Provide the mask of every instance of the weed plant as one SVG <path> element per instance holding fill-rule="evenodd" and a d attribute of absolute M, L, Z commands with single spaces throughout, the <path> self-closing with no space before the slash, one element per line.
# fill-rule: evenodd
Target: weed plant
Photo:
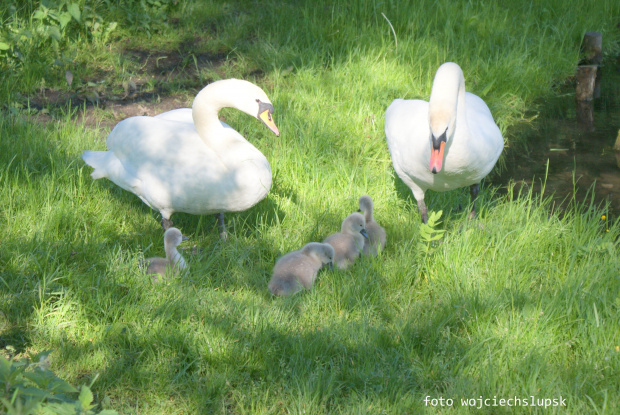
<path fill-rule="evenodd" d="M 509 143 L 513 127 L 527 119 L 532 100 L 549 94 L 574 71 L 583 32 L 597 29 L 615 46 L 618 2 L 580 0 L 500 3 L 431 1 L 416 2 L 272 2 L 181 2 L 170 11 L 176 22 L 148 35 L 119 25 L 106 42 L 74 42 L 76 76 L 83 76 L 103 62 L 114 62 L 116 73 L 102 76 L 112 85 L 138 69 L 117 53 L 125 44 L 139 45 L 150 54 L 179 49 L 189 35 L 201 40 L 186 53 L 224 56 L 218 64 L 200 66 L 193 58 L 197 80 L 185 85 L 172 77 L 167 81 L 178 92 L 195 91 L 196 83 L 234 76 L 261 84 L 273 102 L 281 137 L 273 137 L 255 120 L 234 110 L 223 110 L 226 121 L 256 145 L 271 162 L 275 182 L 265 200 L 246 212 L 228 215 L 229 241 L 220 242 L 214 218 L 176 213 L 172 219 L 197 248 L 195 255 L 188 250 L 189 275 L 156 285 L 139 270 L 140 259 L 164 252 L 159 217 L 134 196 L 105 180 L 93 181 L 79 155 L 83 149 L 104 149 L 105 131 L 76 122 L 72 110 L 57 111 L 45 126 L 6 105 L 0 118 L 0 343 L 3 354 L 18 356 L 50 350 L 54 372 L 72 384 L 92 384 L 95 402 L 106 402 L 122 414 L 219 413 L 371 414 L 442 413 L 449 410 L 424 399 L 451 399 L 456 413 L 585 413 L 614 414 L 620 412 L 620 263 L 617 258 L 620 225 L 602 205 L 574 200 L 561 212 L 526 188 L 501 194 L 489 186 L 481 188 L 477 220 L 467 221 L 469 192 L 428 193 L 426 202 L 438 220 L 431 228 L 422 228 L 414 199 L 393 173 L 383 133 L 383 112 L 393 98 L 428 98 L 434 72 L 441 61 L 454 60 L 464 68 L 467 89 L 486 99 Z M 364 193 L 373 196 L 376 220 L 387 229 L 388 245 L 378 258 L 363 258 L 347 271 L 322 270 L 312 291 L 284 299 L 271 297 L 266 286 L 277 257 L 336 231 Z M 460 399 L 564 399 L 566 407 L 465 407 Z M 3 79 L 3 96 L 28 95 L 37 87 L 34 78 L 9 85 L 5 79 L 21 79 L 28 62 Z"/>

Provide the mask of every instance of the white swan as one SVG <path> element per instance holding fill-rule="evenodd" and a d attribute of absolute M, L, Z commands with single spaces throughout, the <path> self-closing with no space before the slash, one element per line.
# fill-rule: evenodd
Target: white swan
<path fill-rule="evenodd" d="M 154 117 L 141 116 L 129 118 L 118 123 L 107 138 L 107 151 L 85 151 L 82 155 L 83 160 L 95 170 L 90 174 L 95 179 L 106 177 L 124 189 L 135 194 L 150 207 L 161 212 L 164 230 L 173 225 L 169 217 L 175 212 L 184 212 L 192 214 L 204 214 L 219 213 L 220 235 L 226 237 L 222 212 L 243 211 L 253 206 L 265 197 L 271 187 L 272 175 L 269 163 L 263 154 L 234 129 L 218 119 L 218 111 L 224 107 L 234 107 L 261 120 L 273 132 L 279 136 L 279 132 L 272 118 L 273 107 L 264 91 L 248 81 L 229 79 L 211 83 L 198 93 L 191 108 L 173 110 Z"/>
<path fill-rule="evenodd" d="M 491 114 L 490 110 L 481 98 L 465 91 L 465 83 L 462 70 L 457 64 L 449 62 L 440 66 L 435 76 L 429 101 L 395 99 L 385 113 L 385 133 L 394 168 L 398 175 L 412 191 L 417 202 L 423 223 L 427 222 L 427 210 L 424 200 L 425 190 L 445 191 L 471 185 L 471 196 L 474 203 L 478 190 L 478 183 L 492 170 L 504 147 L 503 137 Z M 470 216 L 475 216 L 475 203 Z"/>

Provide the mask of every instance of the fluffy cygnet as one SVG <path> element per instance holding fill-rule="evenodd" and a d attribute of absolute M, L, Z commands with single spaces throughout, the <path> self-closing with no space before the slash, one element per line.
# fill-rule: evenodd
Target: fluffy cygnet
<path fill-rule="evenodd" d="M 286 296 L 295 293 L 303 288 L 310 290 L 316 278 L 318 271 L 323 265 L 332 263 L 334 256 L 334 250 L 330 245 L 323 243 L 312 242 L 305 245 L 302 249 L 288 253 L 279 259 L 274 266 L 273 275 L 268 285 L 269 290 L 275 295 L 280 296 Z"/>
<path fill-rule="evenodd" d="M 158 282 L 162 279 L 170 278 L 177 273 L 183 271 L 186 267 L 186 263 L 182 255 L 177 251 L 177 247 L 184 241 L 190 239 L 186 236 L 183 236 L 180 230 L 174 227 L 170 227 L 164 234 L 164 246 L 166 254 L 166 258 L 157 257 L 149 258 L 145 260 L 147 266 L 146 275 L 153 275 L 153 281 Z"/>
<path fill-rule="evenodd" d="M 341 269 L 345 269 L 355 261 L 359 256 L 363 249 L 365 239 L 368 238 L 365 227 L 365 220 L 363 215 L 356 212 L 348 216 L 342 223 L 341 232 L 329 236 L 322 242 L 330 244 L 335 250 L 334 264 Z"/>
<path fill-rule="evenodd" d="M 365 240 L 363 250 L 364 255 L 369 255 L 376 256 L 380 247 L 382 251 L 386 245 L 386 230 L 376 222 L 373 217 L 373 202 L 369 195 L 364 195 L 359 198 L 359 211 L 364 214 L 368 239 Z"/>

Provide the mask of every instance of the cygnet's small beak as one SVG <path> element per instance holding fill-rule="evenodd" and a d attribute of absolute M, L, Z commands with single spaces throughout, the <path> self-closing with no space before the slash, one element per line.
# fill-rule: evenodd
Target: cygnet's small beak
<path fill-rule="evenodd" d="M 329 269 L 332 270 L 333 270 L 333 262 L 329 262 Z"/>
<path fill-rule="evenodd" d="M 183 242 L 184 241 L 186 241 L 190 239 L 190 238 L 184 235 L 182 237 Z"/>
<path fill-rule="evenodd" d="M 359 232 L 367 239 L 369 239 L 368 235 L 365 229 L 363 229 Z"/>

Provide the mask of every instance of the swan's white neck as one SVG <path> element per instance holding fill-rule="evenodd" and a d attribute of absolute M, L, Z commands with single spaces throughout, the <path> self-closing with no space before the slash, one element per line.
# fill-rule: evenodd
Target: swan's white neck
<path fill-rule="evenodd" d="M 258 96 L 258 90 L 264 95 L 256 86 L 246 81 L 234 79 L 212 82 L 204 88 L 196 95 L 192 107 L 192 115 L 195 129 L 204 143 L 217 154 L 221 162 L 228 167 L 231 168 L 241 160 L 250 159 L 264 159 L 263 155 L 239 133 L 232 128 L 222 123 L 218 116 L 220 110 L 225 107 L 231 107 L 257 118 L 259 106 L 257 100 L 261 98 L 264 102 L 268 102 L 266 96 Z"/>
<path fill-rule="evenodd" d="M 219 170 L 222 174 L 218 184 L 214 190 L 219 192 L 226 200 L 217 202 L 228 207 L 232 211 L 245 210 L 260 201 L 270 189 L 272 181 L 271 170 L 269 163 L 263 154 L 240 134 L 232 128 L 219 120 L 218 113 L 223 107 L 233 107 L 257 119 L 260 107 L 259 103 L 269 103 L 268 99 L 262 90 L 248 81 L 233 79 L 229 79 L 211 83 L 198 93 L 194 100 L 192 108 L 192 115 L 196 131 L 212 155 L 215 163 L 220 162 Z"/>
<path fill-rule="evenodd" d="M 210 138 L 214 137 L 218 137 L 222 136 L 222 132 L 225 128 L 220 121 L 218 116 L 221 109 L 225 107 L 231 107 L 238 108 L 234 100 L 237 96 L 230 93 L 229 88 L 226 88 L 226 84 L 221 82 L 214 82 L 202 89 L 196 96 L 193 102 L 192 109 L 192 115 L 195 127 L 202 140 L 210 147 L 217 146 L 217 141 Z"/>
<path fill-rule="evenodd" d="M 437 138 L 448 129 L 448 141 L 454 134 L 455 128 L 466 129 L 465 81 L 462 71 L 459 66 L 453 63 L 446 63 L 439 68 L 435 76 L 429 102 L 429 124 L 432 132 Z M 457 117 L 459 121 L 459 125 L 455 125 Z"/>

